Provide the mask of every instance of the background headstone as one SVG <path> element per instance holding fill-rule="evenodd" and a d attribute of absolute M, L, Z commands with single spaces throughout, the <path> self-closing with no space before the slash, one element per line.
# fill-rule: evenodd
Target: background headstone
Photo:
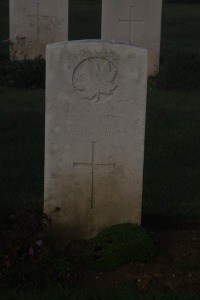
<path fill-rule="evenodd" d="M 147 73 L 147 50 L 127 44 L 113 43 L 97 41 L 76 41 L 48 45 L 46 60 L 47 65 L 46 84 L 46 121 L 45 144 L 45 213 L 51 213 L 57 206 L 61 210 L 52 214 L 54 224 L 67 235 L 74 238 L 89 238 L 107 226 L 120 223 L 140 223 L 141 219 L 142 186 L 143 170 L 144 141 Z"/>
<path fill-rule="evenodd" d="M 10 55 L 11 59 L 15 59 L 34 58 L 40 55 L 45 57 L 46 45 L 51 43 L 64 41 L 68 39 L 68 0 L 58 0 L 54 1 L 46 0 L 10 0 L 9 4 L 10 18 L 10 40 L 12 44 L 10 48 Z"/>
<path fill-rule="evenodd" d="M 124 41 L 139 45 L 149 50 L 149 60 L 148 75 L 156 75 L 159 69 L 160 42 L 161 28 L 162 0 L 102 0 L 102 23 L 101 38 L 104 40 L 109 40 Z"/>

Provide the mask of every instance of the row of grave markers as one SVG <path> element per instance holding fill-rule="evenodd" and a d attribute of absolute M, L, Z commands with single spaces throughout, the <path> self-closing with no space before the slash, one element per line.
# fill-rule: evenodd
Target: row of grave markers
<path fill-rule="evenodd" d="M 159 34 L 160 30 L 156 25 L 160 26 L 161 0 L 102 0 L 102 40 L 72 41 L 59 42 L 67 37 L 67 13 L 68 5 L 67 1 L 57 0 L 55 5 L 47 0 L 34 1 L 10 0 L 11 16 L 16 14 L 20 8 L 21 17 L 12 21 L 11 32 L 19 35 L 19 29 L 24 28 L 23 36 L 18 36 L 18 47 L 26 43 L 25 37 L 32 37 L 29 55 L 44 54 L 45 43 L 53 43 L 46 46 L 46 107 L 45 130 L 45 164 L 44 187 L 44 211 L 51 216 L 55 229 L 67 238 L 84 239 L 91 238 L 104 228 L 115 224 L 126 223 L 141 223 L 143 172 L 145 125 L 147 80 L 148 73 L 158 71 L 159 43 Z M 149 25 L 157 19 L 151 39 Z M 132 44 L 132 42 L 146 47 L 151 40 L 152 44 L 147 49 Z M 148 62 L 148 51 L 153 60 Z M 112 41 L 119 38 L 122 42 Z M 14 23 L 18 24 L 14 30 Z"/>
<path fill-rule="evenodd" d="M 17 59 L 32 58 L 41 55 L 45 57 L 46 45 L 49 44 L 68 40 L 68 0 L 59 0 L 55 1 L 43 0 L 10 0 L 10 41 L 12 42 L 11 49 L 11 58 Z M 102 16 L 101 39 L 106 40 L 111 40 L 128 42 L 148 49 L 149 55 L 148 75 L 154 75 L 158 72 L 159 66 L 160 39 L 161 23 L 162 0 L 102 0 Z"/>

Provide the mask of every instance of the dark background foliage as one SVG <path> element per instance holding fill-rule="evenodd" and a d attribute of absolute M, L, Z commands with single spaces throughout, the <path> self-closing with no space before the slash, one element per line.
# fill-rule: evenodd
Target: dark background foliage
<path fill-rule="evenodd" d="M 189 90 L 200 89 L 200 52 L 189 52 L 191 51 L 185 52 L 181 52 L 172 54 L 165 58 L 164 62 L 160 67 L 160 71 L 157 77 L 157 85 L 160 89 L 173 90 Z"/>
<path fill-rule="evenodd" d="M 0 61 L 0 85 L 5 86 L 10 86 L 22 88 L 44 88 L 45 86 L 45 59 L 42 57 L 38 57 L 32 60 L 28 59 L 26 59 L 19 61 L 16 60 L 12 61 L 8 60 L 4 60 Z"/>

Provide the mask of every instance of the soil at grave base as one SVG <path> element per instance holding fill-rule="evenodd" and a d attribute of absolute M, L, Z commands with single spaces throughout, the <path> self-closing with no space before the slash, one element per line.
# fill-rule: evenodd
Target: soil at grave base
<path fill-rule="evenodd" d="M 157 290 L 165 292 L 169 291 L 178 292 L 200 292 L 200 226 L 188 229 L 177 229 L 159 230 L 155 229 L 150 232 L 159 249 L 157 258 L 152 262 L 143 264 L 141 263 L 130 263 L 114 271 L 108 272 L 103 272 L 99 273 L 86 269 L 79 271 L 73 279 L 72 285 L 84 286 L 86 285 L 105 290 L 106 287 L 122 288 L 124 287 L 129 288 L 129 287 L 139 291 Z"/>

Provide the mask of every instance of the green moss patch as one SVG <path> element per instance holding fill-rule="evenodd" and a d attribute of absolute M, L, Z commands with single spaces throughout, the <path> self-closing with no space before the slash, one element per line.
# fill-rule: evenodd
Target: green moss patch
<path fill-rule="evenodd" d="M 85 257 L 86 262 L 94 269 L 98 271 L 105 271 L 112 270 L 124 264 L 131 262 L 146 262 L 152 260 L 156 255 L 156 248 L 154 243 L 150 237 L 145 230 L 141 227 L 137 225 L 131 224 L 121 224 L 117 225 L 114 225 L 106 229 L 101 232 L 94 238 L 89 243 Z"/>

